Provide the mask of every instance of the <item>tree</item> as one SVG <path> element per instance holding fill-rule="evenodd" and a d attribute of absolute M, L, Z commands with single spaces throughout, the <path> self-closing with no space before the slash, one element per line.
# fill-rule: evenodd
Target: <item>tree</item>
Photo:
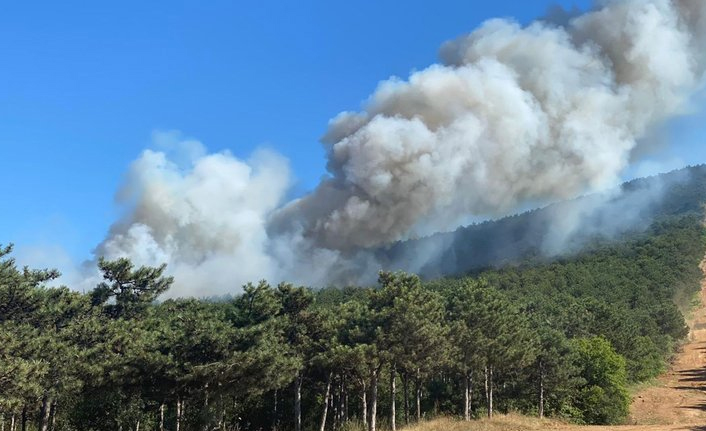
<path fill-rule="evenodd" d="M 281 299 L 283 294 L 282 292 L 276 292 L 265 280 L 261 280 L 256 286 L 251 283 L 247 283 L 243 288 L 243 293 L 233 301 L 233 311 L 231 319 L 236 327 L 244 327 L 259 324 L 275 317 L 280 314 L 283 306 Z"/>
<path fill-rule="evenodd" d="M 415 275 L 400 273 L 381 272 L 379 276 L 380 289 L 377 302 L 385 307 L 381 308 L 384 324 L 384 333 L 380 340 L 379 348 L 389 354 L 391 402 L 390 425 L 394 431 L 396 425 L 395 386 L 396 373 L 399 368 L 408 374 L 413 372 L 416 382 L 416 394 L 417 420 L 421 415 L 421 378 L 440 369 L 449 361 L 448 328 L 445 322 L 445 308 L 441 296 L 437 293 L 423 287 L 419 278 Z"/>
<path fill-rule="evenodd" d="M 534 360 L 536 343 L 535 334 L 530 329 L 528 320 L 503 294 L 483 283 L 467 283 L 461 286 L 455 294 L 452 303 L 455 319 L 473 334 L 473 339 L 463 339 L 458 342 L 467 343 L 463 349 L 477 348 L 478 356 L 474 354 L 462 355 L 465 361 L 469 361 L 463 366 L 466 370 L 477 363 L 478 357 L 483 367 L 485 382 L 487 410 L 488 417 L 492 417 L 494 409 L 494 388 L 498 377 L 502 377 L 502 373 L 515 372 L 527 366 Z"/>
<path fill-rule="evenodd" d="M 376 327 L 370 317 L 372 313 L 369 304 L 371 296 L 369 290 L 363 290 L 368 294 L 355 297 L 341 305 L 338 311 L 343 321 L 339 331 L 338 339 L 341 344 L 336 353 L 339 358 L 341 369 L 357 382 L 360 390 L 360 416 L 365 428 L 369 428 L 368 380 L 373 368 L 378 366 L 376 344 Z"/>
<path fill-rule="evenodd" d="M 562 407 L 569 403 L 569 398 L 578 383 L 578 370 L 575 364 L 574 351 L 563 333 L 546 325 L 536 324 L 539 341 L 536 359 L 532 367 L 532 374 L 536 383 L 538 400 L 537 409 L 539 417 L 543 418 L 547 411 L 547 404 L 552 400 L 553 411 L 559 413 Z"/>
<path fill-rule="evenodd" d="M 463 416 L 465 421 L 470 421 L 473 397 L 473 377 L 483 366 L 483 358 L 481 354 L 480 344 L 482 335 L 481 330 L 477 323 L 475 314 L 477 305 L 473 303 L 473 293 L 477 287 L 473 281 L 467 280 L 466 282 L 455 287 L 446 291 L 447 311 L 447 318 L 451 328 L 450 332 L 451 354 L 455 359 L 453 365 L 463 380 L 461 387 L 463 388 Z"/>
<path fill-rule="evenodd" d="M 590 424 L 616 424 L 621 422 L 627 417 L 630 399 L 627 387 L 626 363 L 624 358 L 615 352 L 610 344 L 605 338 L 599 336 L 573 340 L 573 345 L 577 352 L 577 364 L 580 368 L 580 375 L 586 382 L 580 389 L 577 402 L 583 414 L 583 422 Z"/>
<path fill-rule="evenodd" d="M 282 305 L 281 314 L 285 320 L 285 337 L 300 365 L 294 380 L 294 421 L 295 431 L 301 431 L 302 423 L 302 387 L 304 379 L 304 373 L 313 357 L 312 349 L 316 339 L 312 338 L 315 332 L 315 319 L 309 309 L 315 299 L 310 290 L 303 287 L 296 287 L 288 283 L 280 283 L 277 288 L 277 295 Z"/>
<path fill-rule="evenodd" d="M 92 291 L 92 301 L 94 305 L 103 305 L 107 314 L 114 318 L 124 317 L 129 318 L 137 316 L 141 312 L 161 294 L 168 290 L 173 282 L 173 277 L 162 276 L 166 268 L 166 263 L 156 268 L 143 266 L 135 270 L 131 261 L 125 257 L 110 262 L 100 257 L 98 266 L 103 275 L 104 280 Z M 110 298 L 114 298 L 114 303 L 107 303 Z"/>
<path fill-rule="evenodd" d="M 8 322 L 0 324 L 0 411 L 14 417 L 20 413 L 28 402 L 39 399 L 43 391 L 42 382 L 48 372 L 48 367 L 46 363 L 35 358 L 35 354 L 38 347 L 39 331 L 28 325 L 19 325 Z"/>
<path fill-rule="evenodd" d="M 90 327 L 83 325 L 94 317 L 87 296 L 71 291 L 65 287 L 40 290 L 41 305 L 35 315 L 34 324 L 42 329 L 38 342 L 42 345 L 37 350 L 34 356 L 47 364 L 47 373 L 41 381 L 42 389 L 41 406 L 37 427 L 42 431 L 47 431 L 50 426 L 51 415 L 56 414 L 58 397 L 72 396 L 80 392 L 83 385 L 82 377 L 85 373 L 92 355 L 91 344 L 82 344 L 86 339 L 86 331 L 93 331 Z"/>
<path fill-rule="evenodd" d="M 14 259 L 8 257 L 12 250 L 12 245 L 0 248 L 0 406 L 13 412 L 21 408 L 22 415 L 22 427 L 26 427 L 27 419 L 37 399 L 43 398 L 43 407 L 47 407 L 48 388 L 56 375 L 56 365 L 67 365 L 65 358 L 60 357 L 53 348 L 59 345 L 69 349 L 73 346 L 62 344 L 53 335 L 57 328 L 45 324 L 43 309 L 46 305 L 43 301 L 47 291 L 43 288 L 43 284 L 60 276 L 57 270 L 32 270 L 26 267 L 21 270 L 17 269 Z M 39 424 L 44 429 L 45 421 Z"/>

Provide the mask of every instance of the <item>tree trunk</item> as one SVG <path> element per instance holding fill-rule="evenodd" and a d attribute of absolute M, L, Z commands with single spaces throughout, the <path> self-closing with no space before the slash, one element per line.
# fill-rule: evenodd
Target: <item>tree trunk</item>
<path fill-rule="evenodd" d="M 336 416 L 337 420 L 338 427 L 336 429 L 342 427 L 346 420 L 346 383 L 345 377 L 341 374 L 338 381 L 338 416 Z"/>
<path fill-rule="evenodd" d="M 365 427 L 367 430 L 368 424 L 368 418 L 367 395 L 367 388 L 364 379 L 361 379 L 362 389 L 362 417 L 364 425 L 364 429 Z"/>
<path fill-rule="evenodd" d="M 403 381 L 404 403 L 404 411 L 405 425 L 409 425 L 409 405 L 408 382 L 408 373 L 405 372 L 403 375 Z"/>
<path fill-rule="evenodd" d="M 489 367 L 488 368 L 488 417 L 491 418 L 493 417 L 493 367 L 491 366 Z"/>
<path fill-rule="evenodd" d="M 159 427 L 159 431 L 165 431 L 164 426 L 165 406 L 165 404 L 161 402 L 159 411 L 160 411 Z"/>
<path fill-rule="evenodd" d="M 50 413 L 50 431 L 55 431 L 56 427 L 56 413 L 58 408 L 58 404 L 56 400 L 55 399 L 51 406 Z"/>
<path fill-rule="evenodd" d="M 23 408 L 21 416 L 21 431 L 26 431 L 27 427 L 27 407 L 25 406 L 23 406 Z"/>
<path fill-rule="evenodd" d="M 472 412 L 473 396 L 473 378 L 472 374 L 469 374 L 469 414 L 473 413 Z"/>
<path fill-rule="evenodd" d="M 341 424 L 348 422 L 348 388 L 346 384 L 346 377 L 343 373 L 341 376 Z"/>
<path fill-rule="evenodd" d="M 539 418 L 544 418 L 544 368 L 542 363 L 540 360 L 539 386 Z"/>
<path fill-rule="evenodd" d="M 301 390 L 303 379 L 301 372 L 297 376 L 295 383 L 295 400 L 294 404 L 295 414 L 295 431 L 301 431 L 302 420 L 301 417 Z"/>
<path fill-rule="evenodd" d="M 333 392 L 329 399 L 329 405 L 332 410 L 333 408 L 333 419 L 332 428 L 334 431 L 338 429 L 340 418 L 340 407 L 339 403 L 340 399 L 340 386 L 338 382 L 336 383 L 332 383 L 332 386 L 334 386 Z"/>
<path fill-rule="evenodd" d="M 177 398 L 176 409 L 176 431 L 180 431 L 181 426 L 182 414 L 183 403 L 180 397 Z"/>
<path fill-rule="evenodd" d="M 418 368 L 417 370 L 415 382 L 415 386 L 416 408 L 416 417 L 417 421 L 421 421 L 421 391 L 422 393 L 421 384 L 420 371 Z"/>
<path fill-rule="evenodd" d="M 15 418 L 15 414 L 13 413 L 11 417 L 10 431 L 15 431 L 15 425 L 16 423 Z"/>
<path fill-rule="evenodd" d="M 390 371 L 390 388 L 391 398 L 390 421 L 391 431 L 396 431 L 396 387 L 395 383 L 396 379 L 396 366 L 393 364 Z"/>
<path fill-rule="evenodd" d="M 368 431 L 376 431 L 376 417 L 377 411 L 378 381 L 378 377 L 379 369 L 374 369 L 371 374 L 371 382 L 370 387 L 371 391 L 370 410 L 370 418 L 368 426 Z"/>
<path fill-rule="evenodd" d="M 320 427 L 320 431 L 324 431 L 325 429 L 326 422 L 329 404 L 332 375 L 331 371 L 328 375 L 327 380 L 326 389 L 324 399 L 324 404 L 321 422 Z"/>
<path fill-rule="evenodd" d="M 471 401 L 470 396 L 470 378 L 468 374 L 465 374 L 464 379 L 465 379 L 464 402 L 464 421 L 470 421 L 470 405 Z"/>
<path fill-rule="evenodd" d="M 485 394 L 486 406 L 488 402 L 489 393 L 488 390 L 488 369 L 487 365 L 484 369 L 484 384 Z"/>
<path fill-rule="evenodd" d="M 273 416 L 272 426 L 272 430 L 275 431 L 278 429 L 278 393 L 277 389 L 275 389 L 274 394 Z"/>
<path fill-rule="evenodd" d="M 51 397 L 47 394 L 45 394 L 42 400 L 42 404 L 40 412 L 39 425 L 39 431 L 49 431 L 50 421 L 50 417 L 53 401 Z"/>
<path fill-rule="evenodd" d="M 138 420 L 136 424 L 135 431 L 140 431 L 140 420 Z"/>

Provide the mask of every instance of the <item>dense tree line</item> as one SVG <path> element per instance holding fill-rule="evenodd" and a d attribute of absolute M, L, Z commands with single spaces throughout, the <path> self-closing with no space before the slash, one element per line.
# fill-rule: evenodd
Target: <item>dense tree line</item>
<path fill-rule="evenodd" d="M 581 423 L 618 423 L 626 417 L 629 402 L 628 385 L 657 376 L 687 330 L 677 303 L 686 309 L 699 284 L 705 233 L 698 215 L 686 215 L 657 221 L 646 232 L 617 243 L 597 243 L 582 254 L 554 262 L 483 271 L 466 277 L 422 282 L 415 274 L 380 272 L 378 286 L 314 290 L 285 283 L 273 286 L 264 281 L 244 286 L 241 294 L 229 300 L 157 299 L 173 282 L 163 268 L 134 267 L 128 259 L 98 262 L 105 281 L 86 294 L 45 285 L 59 274 L 54 271 L 17 268 L 8 246 L 0 252 L 0 418 L 2 430 L 284 430 L 392 429 L 430 415 L 447 414 L 467 419 L 507 411 L 562 417 Z"/>

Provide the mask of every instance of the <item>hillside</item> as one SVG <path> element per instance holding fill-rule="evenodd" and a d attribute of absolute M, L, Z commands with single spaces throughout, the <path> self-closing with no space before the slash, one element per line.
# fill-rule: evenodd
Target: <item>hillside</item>
<path fill-rule="evenodd" d="M 425 238 L 398 243 L 377 253 L 381 262 L 386 262 L 386 267 L 415 272 L 426 278 L 467 274 L 486 268 L 530 262 L 543 262 L 575 253 L 594 241 L 608 242 L 645 229 L 656 219 L 667 216 L 701 213 L 706 197 L 706 165 L 698 165 L 651 177 L 638 179 L 622 184 L 618 190 L 601 195 L 592 195 L 554 204 L 512 216 L 459 228 L 453 232 L 436 234 Z M 567 218 L 571 221 L 571 226 L 565 226 Z M 420 253 L 426 257 L 420 260 Z"/>
<path fill-rule="evenodd" d="M 694 311 L 688 323 L 690 330 L 688 340 L 680 349 L 670 365 L 669 370 L 652 383 L 641 387 L 634 393 L 627 425 L 607 426 L 581 426 L 573 425 L 561 420 L 543 419 L 515 414 L 502 415 L 492 419 L 484 419 L 470 423 L 447 417 L 432 420 L 405 428 L 408 431 L 503 431 L 511 430 L 518 431 L 547 430 L 578 431 L 608 430 L 621 431 L 632 431 L 703 430 L 706 423 L 706 398 L 704 372 L 706 368 L 706 355 L 703 350 L 706 343 L 706 281 L 702 281 L 699 306 Z"/>

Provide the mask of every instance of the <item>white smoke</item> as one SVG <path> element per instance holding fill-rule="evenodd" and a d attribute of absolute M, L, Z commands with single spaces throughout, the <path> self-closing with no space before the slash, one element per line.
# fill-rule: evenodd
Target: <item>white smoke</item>
<path fill-rule="evenodd" d="M 257 152 L 249 161 L 241 161 L 226 153 L 208 155 L 198 142 L 177 143 L 185 162 L 175 163 L 165 152 L 146 150 L 131 168 L 120 202 L 132 204 L 128 217 L 115 224 L 96 253 L 110 257 L 127 255 L 144 264 L 168 263 L 184 293 L 198 287 L 200 295 L 232 290 L 245 281 L 272 277 L 322 285 L 331 280 L 361 280 L 377 262 L 364 250 L 416 236 L 454 228 L 470 217 L 489 217 L 506 214 L 526 204 L 564 199 L 615 185 L 631 162 L 645 150 L 642 143 L 666 121 L 689 110 L 690 98 L 702 88 L 706 58 L 706 2 L 701 0 L 624 0 L 599 2 L 594 10 L 559 23 L 539 21 L 524 27 L 510 20 L 490 20 L 473 32 L 441 46 L 441 63 L 411 74 L 407 80 L 394 78 L 381 82 L 361 112 L 343 112 L 332 120 L 324 137 L 330 175 L 311 193 L 281 207 L 290 182 L 286 161 L 271 152 Z"/>
<path fill-rule="evenodd" d="M 290 183 L 288 162 L 272 151 L 258 150 L 247 162 L 239 160 L 228 153 L 207 154 L 203 145 L 196 141 L 183 139 L 173 133 L 155 135 L 165 151 L 146 150 L 132 165 L 122 190 L 118 194 L 119 202 L 130 207 L 129 215 L 112 227 L 107 239 L 98 248 L 96 254 L 111 259 L 124 256 L 130 257 L 140 264 L 155 266 L 167 262 L 171 274 L 178 280 L 172 295 L 192 294 L 197 287 L 199 294 L 208 295 L 235 290 L 245 282 L 275 276 L 277 265 L 266 252 L 269 241 L 265 230 L 267 216 L 280 205 Z M 170 160 L 171 154 L 180 164 Z"/>

